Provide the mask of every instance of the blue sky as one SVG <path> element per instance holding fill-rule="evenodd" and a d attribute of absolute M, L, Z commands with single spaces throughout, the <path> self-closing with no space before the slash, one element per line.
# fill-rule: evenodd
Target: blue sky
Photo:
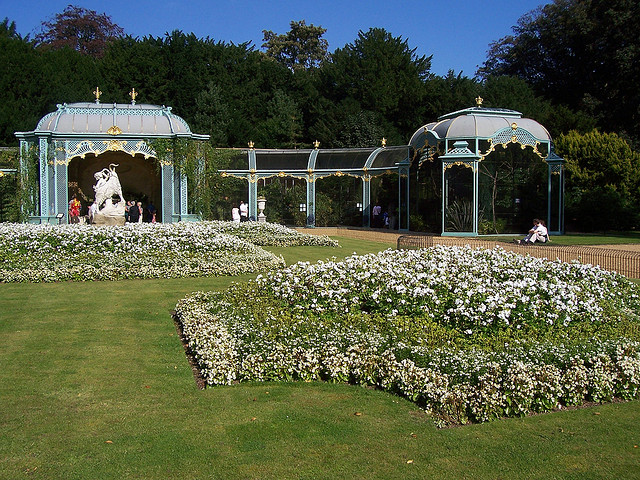
<path fill-rule="evenodd" d="M 238 43 L 250 41 L 259 49 L 262 43 L 262 30 L 271 30 L 277 33 L 286 33 L 292 20 L 305 20 L 307 24 L 319 25 L 327 29 L 325 36 L 332 51 L 356 40 L 359 30 L 367 31 L 370 27 L 383 27 L 395 37 L 401 36 L 420 55 L 433 55 L 432 72 L 443 76 L 450 70 L 471 77 L 484 60 L 490 43 L 510 34 L 519 17 L 539 6 L 551 2 L 542 0 L 469 0 L 351 1 L 317 0 L 313 2 L 302 0 L 263 1 L 251 0 L 210 1 L 198 0 L 108 0 L 24 0 L 0 0 L 0 18 L 15 21 L 18 32 L 23 35 L 38 33 L 42 20 L 50 19 L 71 4 L 107 14 L 129 34 L 135 37 L 150 35 L 157 37 L 176 29 L 221 41 Z"/>

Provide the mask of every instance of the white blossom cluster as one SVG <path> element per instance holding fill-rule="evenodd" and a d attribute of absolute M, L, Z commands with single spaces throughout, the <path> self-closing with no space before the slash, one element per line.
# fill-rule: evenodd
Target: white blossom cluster
<path fill-rule="evenodd" d="M 618 317 L 629 314 L 637 320 L 638 302 L 637 287 L 619 275 L 588 266 L 544 261 L 519 257 L 499 249 L 486 251 L 440 246 L 420 251 L 386 251 L 375 255 L 353 256 L 342 262 L 321 262 L 315 265 L 301 264 L 263 276 L 245 286 L 236 285 L 224 292 L 192 295 L 180 301 L 175 310 L 209 385 L 228 384 L 240 381 L 293 380 L 345 381 L 376 386 L 411 399 L 435 417 L 440 424 L 483 422 L 502 416 L 518 416 L 592 401 L 599 402 L 619 398 L 637 398 L 640 394 L 640 343 L 624 338 L 569 344 L 516 342 L 494 352 L 478 347 L 428 346 L 421 336 L 421 322 L 435 321 L 460 332 L 470 329 L 509 328 L 514 325 L 548 326 L 546 318 L 540 323 L 534 316 L 540 312 L 560 323 L 553 328 L 563 328 L 573 322 L 615 322 Z M 481 321 L 475 313 L 485 304 Z"/>
<path fill-rule="evenodd" d="M 263 291 L 290 304 L 291 308 L 304 311 L 344 314 L 356 311 L 373 312 L 389 316 L 406 315 L 425 315 L 435 320 L 456 326 L 470 334 L 496 325 L 517 328 L 534 324 L 568 324 L 572 321 L 587 318 L 597 320 L 608 305 L 639 304 L 638 291 L 628 292 L 629 282 L 620 275 L 589 265 L 554 262 L 509 252 L 497 247 L 492 250 L 439 245 L 428 249 L 403 251 L 390 249 L 382 253 L 348 257 L 341 262 L 298 263 L 288 268 L 257 277 L 257 281 Z"/>
<path fill-rule="evenodd" d="M 200 222 L 205 226 L 220 233 L 224 233 L 245 239 L 256 245 L 263 246 L 324 246 L 339 247 L 338 242 L 325 235 L 314 235 L 301 232 L 279 224 L 270 223 L 248 222 L 207 221 L 208 222 Z"/>
<path fill-rule="evenodd" d="M 165 224 L 127 224 L 123 226 L 59 225 L 0 224 L 0 282 L 39 282 L 73 280 L 110 280 L 126 278 L 172 278 L 190 276 L 219 275 L 232 275 L 276 269 L 285 265 L 283 259 L 238 236 L 222 233 L 221 222 L 192 222 Z M 263 235 L 268 237 L 270 229 L 265 227 Z"/>

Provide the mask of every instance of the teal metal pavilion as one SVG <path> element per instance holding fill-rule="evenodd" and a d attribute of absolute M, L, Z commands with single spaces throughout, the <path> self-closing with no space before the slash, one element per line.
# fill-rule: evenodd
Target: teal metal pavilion
<path fill-rule="evenodd" d="M 247 179 L 249 188 L 249 216 L 257 219 L 257 182 L 261 179 L 277 177 L 288 177 L 306 180 L 306 197 L 307 227 L 314 227 L 316 214 L 316 180 L 330 176 L 350 176 L 362 179 L 362 226 L 371 226 L 370 210 L 371 204 L 371 178 L 388 173 L 398 173 L 399 189 L 398 201 L 399 211 L 399 230 L 409 230 L 409 184 L 410 152 L 409 146 L 400 146 L 386 147 L 384 139 L 382 147 L 335 149 L 319 149 L 319 144 L 313 149 L 274 150 L 268 149 L 255 149 L 251 142 L 246 152 L 246 168 L 220 170 L 221 175 Z"/>
<path fill-rule="evenodd" d="M 158 159 L 150 144 L 154 139 L 179 139 L 208 140 L 209 136 L 192 133 L 187 123 L 180 117 L 172 113 L 171 107 L 135 103 L 135 89 L 130 93 L 132 100 L 131 104 L 99 103 L 100 91 L 96 88 L 96 103 L 59 104 L 57 110 L 44 116 L 33 131 L 14 133 L 20 142 L 21 172 L 25 173 L 27 153 L 30 147 L 35 146 L 38 150 L 38 198 L 34 198 L 34 211 L 29 212 L 29 221 L 33 223 L 60 223 L 57 215 L 62 214 L 64 220 L 68 220 L 69 184 L 69 165 L 72 160 L 86 162 L 107 156 L 118 161 L 121 169 L 130 168 L 131 181 L 144 182 L 143 176 L 159 176 L 160 193 L 159 220 L 166 223 L 183 220 L 197 220 L 199 215 L 188 211 L 187 178 L 171 164 L 159 164 L 159 174 L 152 161 Z"/>
<path fill-rule="evenodd" d="M 547 206 L 547 221 L 549 232 L 553 234 L 564 234 L 564 159 L 555 154 L 550 134 L 543 126 L 534 120 L 522 117 L 521 113 L 513 110 L 481 107 L 482 98 L 476 99 L 477 106 L 450 113 L 439 117 L 437 122 L 428 123 L 416 131 L 411 138 L 410 144 L 422 161 L 427 158 L 433 159 L 437 158 L 441 162 L 442 178 L 442 236 L 478 236 L 479 213 L 478 208 L 478 165 L 500 145 L 504 147 L 512 143 L 519 144 L 522 149 L 529 147 L 548 165 Z M 469 201 L 473 207 L 471 227 L 468 231 L 448 231 L 445 218 L 448 206 L 447 183 L 452 167 L 466 167 L 471 170 L 472 184 Z"/>

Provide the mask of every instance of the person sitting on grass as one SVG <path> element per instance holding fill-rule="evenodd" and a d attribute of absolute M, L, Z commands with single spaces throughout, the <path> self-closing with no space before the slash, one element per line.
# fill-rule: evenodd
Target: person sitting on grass
<path fill-rule="evenodd" d="M 543 243 L 547 242 L 548 238 L 548 232 L 543 220 L 537 219 L 533 219 L 533 226 L 523 240 L 516 240 L 516 243 L 521 244 L 532 244 L 537 241 Z"/>

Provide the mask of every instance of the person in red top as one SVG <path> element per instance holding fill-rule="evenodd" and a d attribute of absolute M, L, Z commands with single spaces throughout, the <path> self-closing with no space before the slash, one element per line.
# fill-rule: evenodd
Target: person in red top
<path fill-rule="evenodd" d="M 80 210 L 81 206 L 81 202 L 77 198 L 75 194 L 72 199 L 69 203 L 69 217 L 70 223 L 79 223 Z"/>

